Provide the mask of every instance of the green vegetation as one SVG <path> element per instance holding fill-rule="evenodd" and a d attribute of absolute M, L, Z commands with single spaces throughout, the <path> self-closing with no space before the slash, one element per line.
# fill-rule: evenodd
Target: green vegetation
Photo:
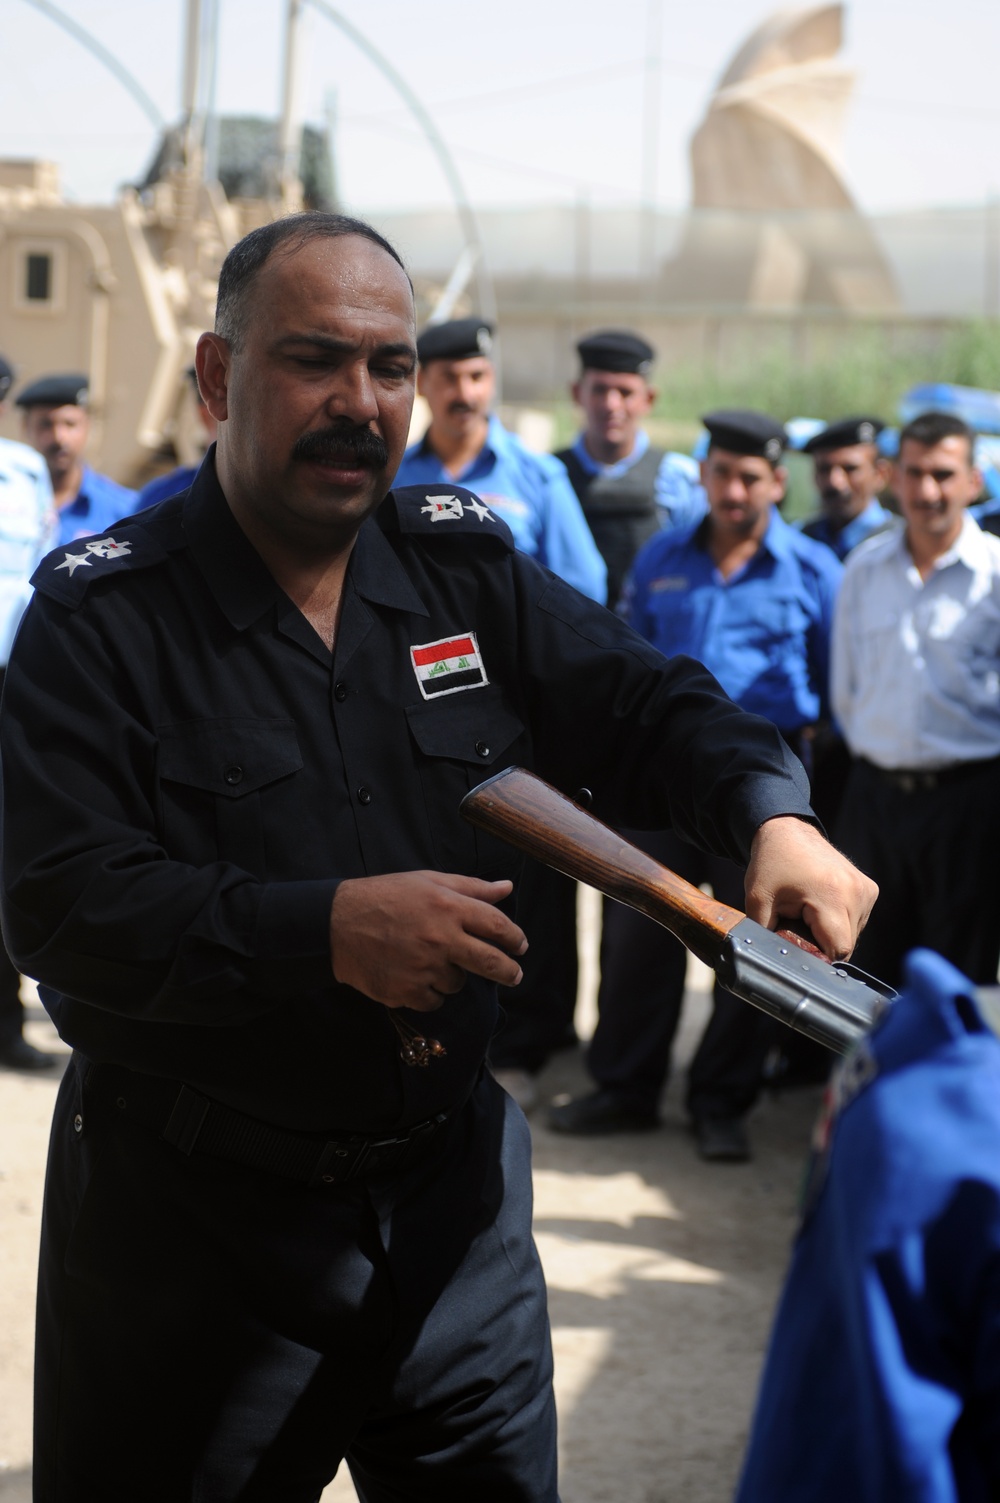
<path fill-rule="evenodd" d="M 648 428 L 656 441 L 687 451 L 700 431 L 699 414 L 717 407 L 749 407 L 768 412 L 783 421 L 799 415 L 829 420 L 852 413 L 872 412 L 894 422 L 901 396 L 914 384 L 936 381 L 1000 390 L 1000 323 L 979 320 L 933 331 L 924 326 L 841 325 L 809 330 L 806 349 L 795 325 L 757 329 L 749 324 L 727 341 L 732 347 L 711 362 L 664 365 L 655 374 L 660 396 Z M 554 412 L 559 442 L 569 442 L 578 424 L 569 400 L 558 402 Z"/>

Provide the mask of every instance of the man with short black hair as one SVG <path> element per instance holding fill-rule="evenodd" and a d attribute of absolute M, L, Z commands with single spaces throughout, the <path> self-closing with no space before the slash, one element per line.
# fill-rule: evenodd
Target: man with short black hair
<path fill-rule="evenodd" d="M 854 759 L 837 830 L 838 842 L 883 890 L 873 928 L 859 951 L 859 963 L 891 983 L 899 982 L 903 955 L 917 944 L 936 949 L 977 982 L 995 982 L 1000 951 L 1000 680 L 1000 540 L 983 533 L 966 510 L 980 493 L 981 479 L 974 462 L 974 432 L 959 418 L 929 411 L 903 428 L 891 482 L 905 525 L 869 541 L 850 556 L 836 613 L 832 667 L 832 705 Z"/>
<path fill-rule="evenodd" d="M 889 464 L 879 453 L 877 440 L 885 425 L 874 417 L 849 417 L 828 425 L 801 446 L 813 459 L 815 481 L 821 507 L 819 515 L 802 523 L 801 530 L 808 536 L 827 544 L 842 562 L 852 549 L 867 538 L 894 525 L 894 517 L 880 504 L 879 497 L 888 483 Z"/>
<path fill-rule="evenodd" d="M 83 459 L 90 433 L 89 378 L 83 373 L 66 373 L 41 377 L 20 391 L 14 401 L 21 411 L 24 440 L 46 458 L 58 515 L 58 541 L 65 544 L 103 532 L 134 510 L 137 493 L 91 468 Z"/>
<path fill-rule="evenodd" d="M 738 710 L 696 663 L 664 660 L 616 618 L 517 551 L 504 521 L 476 495 L 453 484 L 389 490 L 408 436 L 416 360 L 413 291 L 398 257 L 370 227 L 342 216 L 306 213 L 253 230 L 222 267 L 218 327 L 198 340 L 198 376 L 220 435 L 191 488 L 98 540 L 86 568 L 60 547 L 43 562 L 11 662 L 0 726 L 4 790 L 3 923 L 15 956 L 43 983 L 46 1005 L 76 1052 L 57 1101 L 46 1186 L 36 1361 L 35 1503 L 274 1499 L 314 1503 L 345 1455 L 366 1503 L 557 1503 L 555 1429 L 544 1283 L 531 1236 L 530 1135 L 521 1113 L 482 1067 L 497 1018 L 496 984 L 516 985 L 526 939 L 507 911 L 518 857 L 459 817 L 460 797 L 509 761 L 533 767 L 563 787 L 593 786 L 597 812 L 622 823 L 670 824 L 749 865 L 746 905 L 766 925 L 804 916 L 827 955 L 850 952 L 875 891 L 813 827 L 801 770 L 767 722 Z"/>

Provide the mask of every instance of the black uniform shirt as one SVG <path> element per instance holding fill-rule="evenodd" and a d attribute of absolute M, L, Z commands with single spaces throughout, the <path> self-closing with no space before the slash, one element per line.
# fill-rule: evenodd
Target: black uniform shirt
<path fill-rule="evenodd" d="M 7 943 L 22 971 L 38 979 L 62 1037 L 89 1057 L 179 1079 L 256 1116 L 293 1128 L 379 1130 L 417 1122 L 465 1098 L 496 1022 L 495 988 L 476 977 L 424 1022 L 448 1053 L 424 1070 L 403 1065 L 387 1009 L 332 980 L 327 922 L 337 879 L 425 868 L 491 877 L 516 874 L 517 856 L 457 816 L 466 790 L 511 762 L 534 768 L 566 791 L 591 787 L 601 816 L 634 827 L 667 826 L 739 861 L 764 818 L 809 811 L 803 774 L 768 723 L 742 714 L 693 661 L 664 659 L 614 617 L 514 550 L 506 527 L 468 493 L 449 486 L 397 491 L 361 529 L 349 563 L 334 657 L 271 576 L 230 512 L 209 461 L 188 491 L 97 539 L 52 554 L 42 563 L 7 675 L 2 723 L 4 914 Z"/>

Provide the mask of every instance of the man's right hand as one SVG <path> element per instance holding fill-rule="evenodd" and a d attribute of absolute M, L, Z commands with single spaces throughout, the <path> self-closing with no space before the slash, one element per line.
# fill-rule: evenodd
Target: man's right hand
<path fill-rule="evenodd" d="M 514 957 L 524 954 L 528 943 L 522 931 L 495 906 L 513 890 L 511 881 L 487 881 L 456 875 L 422 871 L 341 881 L 334 896 L 330 918 L 331 959 L 335 979 L 386 1005 L 428 1011 L 441 1007 L 445 995 L 460 992 L 469 971 L 505 987 L 519 984 L 523 972 Z"/>

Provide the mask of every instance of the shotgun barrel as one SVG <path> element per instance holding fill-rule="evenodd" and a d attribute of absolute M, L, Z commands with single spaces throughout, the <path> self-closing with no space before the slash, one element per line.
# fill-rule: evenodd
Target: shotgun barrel
<path fill-rule="evenodd" d="M 469 822 L 503 839 L 530 856 L 634 908 L 661 924 L 715 972 L 721 984 L 734 994 L 839 1053 L 844 1053 L 868 1028 L 895 993 L 846 963 L 829 963 L 814 946 L 787 931 L 771 932 L 738 910 L 716 901 L 659 863 L 535 775 L 516 767 L 503 771 L 471 791 L 463 800 L 459 810 Z"/>

